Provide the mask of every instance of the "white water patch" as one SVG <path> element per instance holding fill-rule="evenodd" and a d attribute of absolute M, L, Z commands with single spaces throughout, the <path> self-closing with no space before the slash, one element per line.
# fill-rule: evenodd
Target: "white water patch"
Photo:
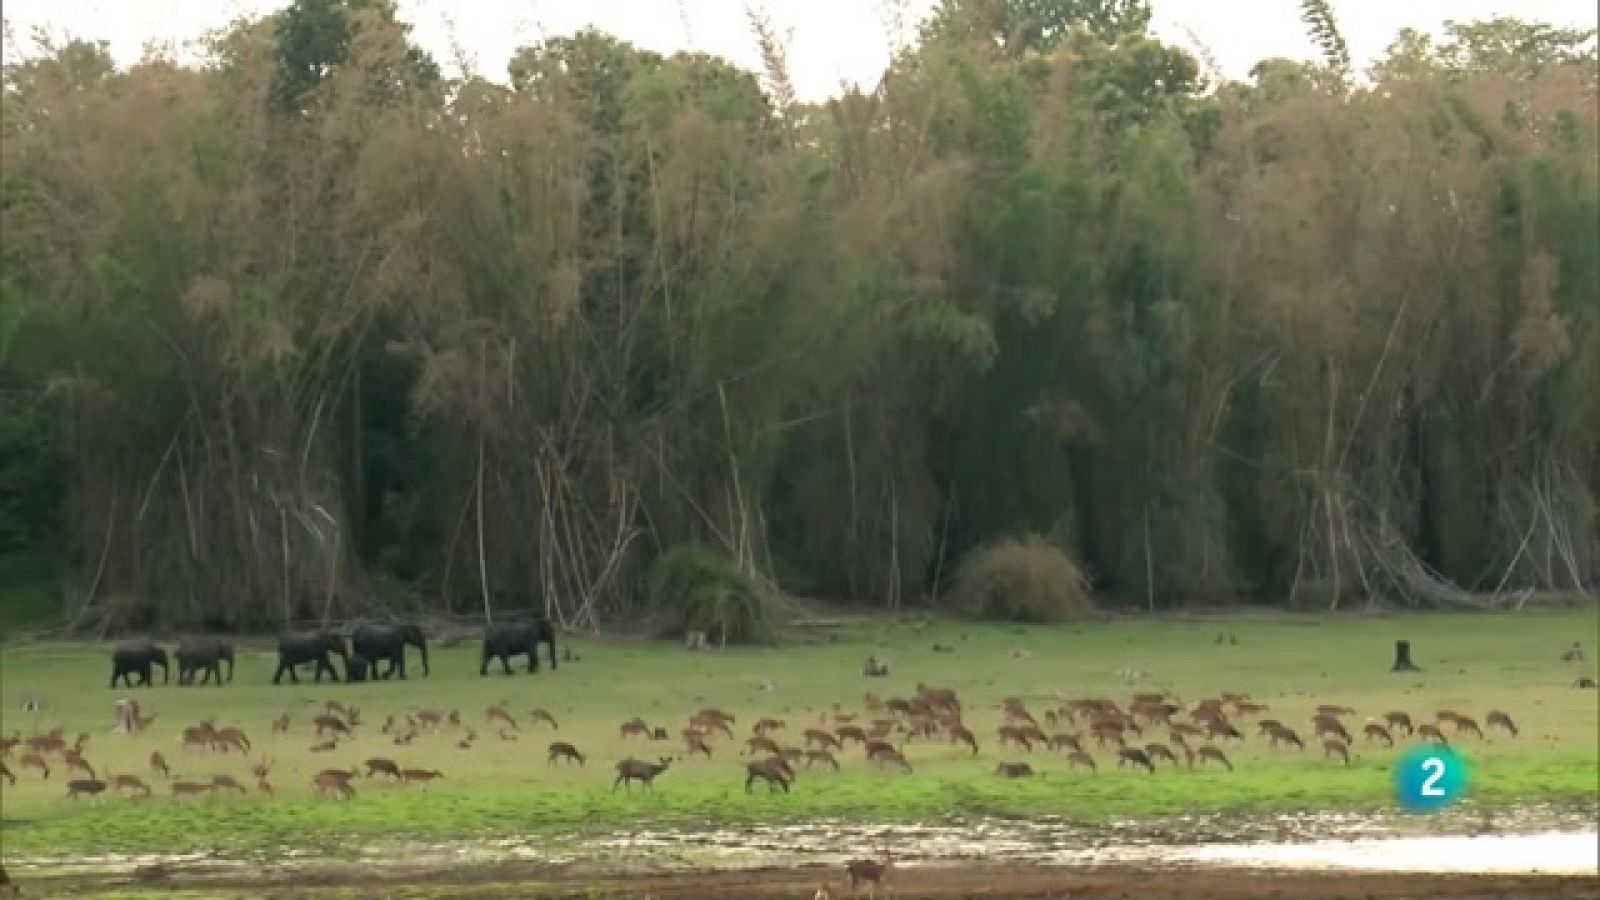
<path fill-rule="evenodd" d="M 1503 873 L 1600 874 L 1600 831 L 1508 835 L 1411 837 L 1278 843 L 1212 844 L 1164 850 L 1153 861 L 1308 870 L 1351 870 L 1478 874 Z"/>

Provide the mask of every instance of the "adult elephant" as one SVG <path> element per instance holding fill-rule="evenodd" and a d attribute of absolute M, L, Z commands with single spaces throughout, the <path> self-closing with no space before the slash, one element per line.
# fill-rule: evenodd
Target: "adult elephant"
<path fill-rule="evenodd" d="M 543 642 L 548 648 L 551 670 L 557 669 L 557 659 L 554 627 L 547 617 L 530 622 L 493 625 L 486 629 L 483 643 L 480 676 L 486 675 L 491 658 L 498 657 L 507 675 L 511 674 L 509 658 L 524 654 L 529 657 L 529 673 L 538 671 L 537 646 Z"/>
<path fill-rule="evenodd" d="M 371 674 L 374 679 L 386 679 L 397 673 L 401 680 L 406 678 L 405 665 L 405 650 L 408 645 L 416 648 L 420 653 L 424 677 L 429 674 L 428 650 L 425 635 L 419 625 L 410 622 L 390 624 L 361 623 L 352 632 L 352 653 L 365 657 L 372 665 Z M 388 670 L 380 672 L 377 667 L 377 663 L 388 660 Z"/>
<path fill-rule="evenodd" d="M 227 681 L 232 682 L 234 671 L 234 648 L 230 642 L 205 639 L 188 639 L 180 642 L 174 654 L 179 670 L 179 685 L 193 684 L 195 673 L 204 671 L 200 684 L 210 683 L 214 678 L 218 687 L 224 683 L 221 662 L 227 662 Z"/>
<path fill-rule="evenodd" d="M 121 644 L 114 649 L 112 654 L 113 670 L 109 686 L 115 688 L 120 677 L 126 687 L 134 686 L 131 675 L 138 674 L 138 685 L 153 686 L 152 667 L 159 664 L 163 671 L 163 684 L 170 683 L 168 655 L 165 649 L 149 641 L 134 641 Z"/>
<path fill-rule="evenodd" d="M 325 670 L 334 681 L 341 680 L 331 661 L 330 654 L 337 654 L 348 669 L 349 655 L 344 638 L 335 632 L 320 631 L 310 633 L 286 635 L 280 638 L 278 649 L 279 664 L 273 679 L 273 684 L 279 684 L 283 675 L 287 672 L 292 683 L 298 683 L 296 667 L 309 663 L 314 663 L 314 681 L 320 682 Z"/>

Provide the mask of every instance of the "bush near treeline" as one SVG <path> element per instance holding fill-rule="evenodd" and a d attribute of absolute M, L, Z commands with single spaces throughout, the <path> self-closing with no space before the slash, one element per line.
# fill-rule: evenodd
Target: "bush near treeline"
<path fill-rule="evenodd" d="M 968 553 L 1006 535 L 1048 534 L 1105 598 L 1161 607 L 1209 602 L 1441 604 L 1473 592 L 1582 589 L 1600 581 L 1600 268 L 1595 45 L 1590 35 L 1509 19 L 1452 24 L 1439 39 L 1404 31 L 1369 73 L 1354 72 L 1325 4 L 1304 4 L 1322 60 L 1264 59 L 1243 82 L 1221 79 L 1204 57 L 1152 37 L 1142 0 L 944 0 L 880 83 L 817 104 L 797 101 L 773 29 L 756 20 L 763 72 L 700 54 L 659 55 L 593 30 L 521 47 L 505 73 L 454 75 L 414 45 L 392 1 L 303 0 L 211 35 L 196 63 L 154 56 L 118 69 L 103 43 L 76 41 L 5 61 L 0 314 L 0 551 L 56 560 L 68 620 L 82 627 L 263 629 L 306 618 L 355 615 L 404 593 L 437 612 L 471 614 L 508 589 L 581 626 L 645 607 L 645 567 L 675 546 L 708 547 L 749 583 L 897 608 L 949 587 Z"/>

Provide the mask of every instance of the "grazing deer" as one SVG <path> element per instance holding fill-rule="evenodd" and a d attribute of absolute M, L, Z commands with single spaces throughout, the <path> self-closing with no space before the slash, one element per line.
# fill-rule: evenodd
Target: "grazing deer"
<path fill-rule="evenodd" d="M 1431 740 L 1440 745 L 1448 746 L 1448 742 L 1443 734 L 1438 727 L 1432 724 L 1422 723 L 1417 726 L 1415 734 L 1419 738 Z"/>
<path fill-rule="evenodd" d="M 1093 727 L 1092 731 L 1097 743 L 1101 746 L 1115 745 L 1120 748 L 1126 746 L 1126 742 L 1123 736 L 1121 728 L 1115 725 L 1101 724 Z"/>
<path fill-rule="evenodd" d="M 336 701 L 329 700 L 324 703 L 325 711 L 331 714 L 335 714 L 344 719 L 349 719 L 349 710 L 342 704 Z"/>
<path fill-rule="evenodd" d="M 766 781 L 770 793 L 780 787 L 785 793 L 789 792 L 792 779 L 792 771 L 785 760 L 776 756 L 768 759 L 746 763 L 747 774 L 745 789 L 747 793 L 753 792 L 753 782 L 758 779 Z"/>
<path fill-rule="evenodd" d="M 1479 725 L 1473 718 L 1462 715 L 1457 715 L 1454 720 L 1455 729 L 1458 736 L 1464 733 L 1469 732 L 1476 734 L 1481 739 L 1485 739 L 1485 735 Z"/>
<path fill-rule="evenodd" d="M 499 721 L 504 723 L 514 730 L 520 730 L 520 727 L 508 711 L 502 705 L 490 706 L 486 711 L 486 719 L 491 722 Z"/>
<path fill-rule="evenodd" d="M 632 737 L 639 737 L 648 738 L 650 734 L 650 729 L 648 725 L 643 719 L 636 717 L 621 724 L 619 729 L 620 739 L 626 739 Z"/>
<path fill-rule="evenodd" d="M 82 796 L 96 796 L 105 791 L 107 786 L 104 781 L 93 778 L 71 780 L 67 781 L 67 798 L 75 800 Z"/>
<path fill-rule="evenodd" d="M 1407 713 L 1400 711 L 1390 711 L 1383 716 L 1384 723 L 1391 729 L 1395 731 L 1403 730 L 1405 735 L 1411 735 L 1413 731 L 1412 720 Z"/>
<path fill-rule="evenodd" d="M 172 781 L 170 787 L 173 797 L 192 796 L 210 793 L 214 787 L 210 782 Z"/>
<path fill-rule="evenodd" d="M 1053 751 L 1058 751 L 1066 748 L 1082 751 L 1080 736 L 1063 732 L 1059 732 L 1050 736 L 1047 741 L 1047 748 Z"/>
<path fill-rule="evenodd" d="M 546 710 L 542 708 L 536 708 L 528 712 L 530 723 L 530 727 L 536 723 L 542 721 L 550 725 L 553 730 L 559 730 L 559 726 L 555 718 Z"/>
<path fill-rule="evenodd" d="M 386 758 L 370 758 L 365 761 L 366 777 L 371 779 L 381 772 L 395 780 L 400 780 L 401 776 L 399 767 L 393 760 Z"/>
<path fill-rule="evenodd" d="M 199 725 L 185 728 L 182 733 L 182 745 L 184 749 L 213 749 L 215 733 L 209 722 L 203 722 Z"/>
<path fill-rule="evenodd" d="M 1200 727 L 1186 723 L 1178 722 L 1180 723 L 1173 723 L 1170 729 L 1170 733 L 1181 736 L 1186 735 L 1196 737 L 1204 737 L 1204 731 Z"/>
<path fill-rule="evenodd" d="M 1363 732 L 1364 737 L 1369 740 L 1382 740 L 1386 747 L 1392 747 L 1394 742 L 1391 733 L 1375 720 L 1370 720 L 1365 724 Z"/>
<path fill-rule="evenodd" d="M 1257 714 L 1265 711 L 1269 708 L 1267 705 L 1245 701 L 1235 703 L 1235 714 L 1242 717 Z"/>
<path fill-rule="evenodd" d="M 1219 700 L 1224 703 L 1228 703 L 1236 705 L 1242 702 L 1249 702 L 1252 698 L 1250 694 L 1239 692 L 1223 692 L 1219 694 Z"/>
<path fill-rule="evenodd" d="M 1499 727 L 1508 732 L 1511 737 L 1517 737 L 1520 732 L 1507 713 L 1495 709 L 1487 714 L 1485 723 L 1487 728 Z"/>
<path fill-rule="evenodd" d="M 761 719 L 754 723 L 752 730 L 752 734 L 756 736 L 765 736 L 769 731 L 780 730 L 786 726 L 784 721 L 768 717 Z"/>
<path fill-rule="evenodd" d="M 1003 762 L 998 764 L 994 771 L 997 776 L 1007 779 L 1014 779 L 1032 777 L 1034 773 L 1030 765 L 1024 762 L 1020 763 L 1007 763 Z"/>
<path fill-rule="evenodd" d="M 613 792 L 619 786 L 625 786 L 631 793 L 631 781 L 640 780 L 646 788 L 653 790 L 653 780 L 669 768 L 672 761 L 669 757 L 660 757 L 658 763 L 644 762 L 631 757 L 616 764 L 618 774 L 613 785 Z"/>
<path fill-rule="evenodd" d="M 834 732 L 842 748 L 844 741 L 853 740 L 864 745 L 868 739 L 863 729 L 858 726 L 852 725 L 843 725 L 836 728 Z"/>
<path fill-rule="evenodd" d="M 1039 724 L 1036 718 L 1029 712 L 1025 709 L 1018 707 L 1014 707 L 1005 709 L 1005 721 L 1009 724 L 1014 724 L 1021 723 L 1038 728 Z"/>
<path fill-rule="evenodd" d="M 1176 767 L 1177 765 L 1177 760 L 1170 748 L 1163 744 L 1159 743 L 1149 743 L 1144 748 L 1147 755 L 1152 763 L 1158 759 L 1164 759 L 1170 762 Z"/>
<path fill-rule="evenodd" d="M 1150 774 L 1154 774 L 1155 769 L 1153 764 L 1145 752 L 1137 748 L 1123 747 L 1119 749 L 1118 768 L 1128 764 L 1145 767 Z"/>
<path fill-rule="evenodd" d="M 401 778 L 403 783 L 425 783 L 442 778 L 442 772 L 435 769 L 421 769 L 410 768 L 401 770 Z"/>
<path fill-rule="evenodd" d="M 118 791 L 139 792 L 141 796 L 150 797 L 152 792 L 148 785 L 136 776 L 128 775 L 116 775 L 111 782 L 112 791 Z"/>
<path fill-rule="evenodd" d="M 309 752 L 318 753 L 331 752 L 337 748 L 337 741 L 331 738 L 315 744 L 309 748 Z"/>
<path fill-rule="evenodd" d="M 870 860 L 853 860 L 846 863 L 846 871 L 852 896 L 856 895 L 861 885 L 869 885 L 869 897 L 875 897 L 876 891 L 888 879 L 893 863 L 891 859 L 886 853 L 882 861 Z"/>
<path fill-rule="evenodd" d="M 69 750 L 62 754 L 64 764 L 68 772 L 81 772 L 87 775 L 89 779 L 97 779 L 97 774 L 93 768 L 77 750 Z"/>
<path fill-rule="evenodd" d="M 870 712 L 879 712 L 883 710 L 885 705 L 883 700 L 874 691 L 867 691 L 864 695 L 864 705 Z"/>
<path fill-rule="evenodd" d="M 39 769 L 44 779 L 48 780 L 50 776 L 50 769 L 41 754 L 34 752 L 29 752 L 21 755 L 18 760 L 19 770 L 31 767 Z"/>
<path fill-rule="evenodd" d="M 717 708 L 711 708 L 707 707 L 700 710 L 695 713 L 695 718 L 721 722 L 725 725 L 729 725 L 736 724 L 736 717 Z"/>
<path fill-rule="evenodd" d="M 325 714 L 316 716 L 314 720 L 315 734 L 319 738 L 330 732 L 336 737 L 341 735 L 347 737 L 351 735 L 351 730 L 344 720 L 334 715 Z"/>
<path fill-rule="evenodd" d="M 805 743 L 808 748 L 816 744 L 817 749 L 843 749 L 840 741 L 831 733 L 815 728 L 809 728 L 804 731 Z"/>
<path fill-rule="evenodd" d="M 839 764 L 833 754 L 826 750 L 809 750 L 804 752 L 804 757 L 806 761 L 806 766 L 808 769 L 813 765 L 819 762 L 829 764 L 836 773 L 840 770 Z"/>
<path fill-rule="evenodd" d="M 745 753 L 754 755 L 758 750 L 771 755 L 779 755 L 781 751 L 778 745 L 770 738 L 763 736 L 755 736 L 747 739 Z"/>
<path fill-rule="evenodd" d="M 1320 714 L 1313 718 L 1315 736 L 1319 738 L 1336 737 L 1347 743 L 1353 743 L 1353 739 L 1338 719 L 1324 714 Z"/>
<path fill-rule="evenodd" d="M 712 756 L 711 749 L 705 741 L 705 733 L 691 729 L 683 732 L 683 737 L 686 747 L 686 755 L 691 756 L 697 752 L 703 753 L 708 759 Z"/>
<path fill-rule="evenodd" d="M 1346 766 L 1350 766 L 1350 761 L 1348 751 L 1346 744 L 1337 740 L 1323 740 L 1324 758 L 1330 758 L 1334 756 L 1338 756 Z"/>
<path fill-rule="evenodd" d="M 353 771 L 326 769 L 314 775 L 312 781 L 315 795 L 336 795 L 343 800 L 353 799 L 356 793 L 350 782 L 355 775 Z"/>
<path fill-rule="evenodd" d="M 1266 737 L 1273 731 L 1279 728 L 1283 727 L 1283 723 L 1276 719 L 1262 719 L 1257 722 L 1258 737 Z"/>
<path fill-rule="evenodd" d="M 72 747 L 73 752 L 81 753 L 91 738 L 87 732 L 82 732 L 77 737 Z"/>
<path fill-rule="evenodd" d="M 289 729 L 291 720 L 289 713 L 284 713 L 272 720 L 271 729 L 273 734 L 286 734 Z"/>
<path fill-rule="evenodd" d="M 164 777 L 170 780 L 171 776 L 170 768 L 163 754 L 158 750 L 151 753 L 149 759 L 150 768 L 154 771 L 158 772 Z"/>
<path fill-rule="evenodd" d="M 1213 720 L 1206 723 L 1206 738 L 1211 739 L 1221 738 L 1226 739 L 1230 738 L 1243 742 L 1244 736 L 1231 724 L 1224 722 Z"/>
<path fill-rule="evenodd" d="M 972 757 L 978 755 L 979 749 L 975 736 L 972 731 L 963 725 L 958 724 L 949 729 L 949 743 L 964 743 L 970 748 Z"/>
<path fill-rule="evenodd" d="M 898 764 L 905 773 L 911 773 L 913 769 L 901 752 L 886 742 L 869 742 L 866 746 L 866 753 L 868 760 L 883 765 L 891 763 Z"/>
<path fill-rule="evenodd" d="M 1355 715 L 1355 710 L 1347 706 L 1328 704 L 1318 705 L 1316 709 L 1318 714 L 1331 717 L 1348 716 Z"/>
<path fill-rule="evenodd" d="M 1232 771 L 1233 767 L 1231 763 L 1219 748 L 1209 745 L 1200 746 L 1196 751 L 1196 757 L 1202 764 L 1207 760 L 1214 760 L 1224 765 L 1228 771 Z"/>
<path fill-rule="evenodd" d="M 1303 741 L 1293 729 L 1283 725 L 1279 725 L 1268 733 L 1269 745 L 1275 749 L 1281 744 L 1292 745 L 1298 750 L 1303 751 L 1304 747 Z"/>
<path fill-rule="evenodd" d="M 559 759 L 564 759 L 574 761 L 582 767 L 585 763 L 585 758 L 573 744 L 565 742 L 553 742 L 548 746 L 547 764 L 553 764 Z"/>
<path fill-rule="evenodd" d="M 247 793 L 246 789 L 233 778 L 227 775 L 215 775 L 212 780 L 213 789 L 218 791 L 223 790 L 232 790 L 242 794 Z"/>
<path fill-rule="evenodd" d="M 443 719 L 443 714 L 437 711 L 431 710 L 421 710 L 416 713 L 415 720 L 418 725 L 421 729 L 431 731 L 436 730 L 441 726 Z"/>
<path fill-rule="evenodd" d="M 959 713 L 960 709 L 960 704 L 955 690 L 946 688 L 933 688 L 918 682 L 916 686 L 917 695 L 934 708 L 943 708 Z"/>
<path fill-rule="evenodd" d="M 213 746 L 225 753 L 231 747 L 238 750 L 242 753 L 248 753 L 251 748 L 251 743 L 242 731 L 234 726 L 218 730 L 214 735 Z"/>

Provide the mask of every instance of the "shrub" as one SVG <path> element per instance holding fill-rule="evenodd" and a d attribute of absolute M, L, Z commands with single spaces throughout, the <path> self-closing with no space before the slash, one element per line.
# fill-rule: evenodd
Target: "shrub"
<path fill-rule="evenodd" d="M 1056 544 L 1038 535 L 1029 535 L 1020 539 L 1004 538 L 974 549 L 962 561 L 946 600 L 953 608 L 969 614 L 1025 621 L 1050 621 L 1084 616 L 1093 609 L 1089 583 L 1081 566 Z"/>
<path fill-rule="evenodd" d="M 771 641 L 776 636 L 778 615 L 774 604 L 760 588 L 740 573 L 730 561 L 710 549 L 696 545 L 681 545 L 668 551 L 650 563 L 645 574 L 647 599 L 651 606 L 666 619 L 669 628 L 677 635 L 694 630 L 705 632 L 710 642 L 750 643 Z"/>

